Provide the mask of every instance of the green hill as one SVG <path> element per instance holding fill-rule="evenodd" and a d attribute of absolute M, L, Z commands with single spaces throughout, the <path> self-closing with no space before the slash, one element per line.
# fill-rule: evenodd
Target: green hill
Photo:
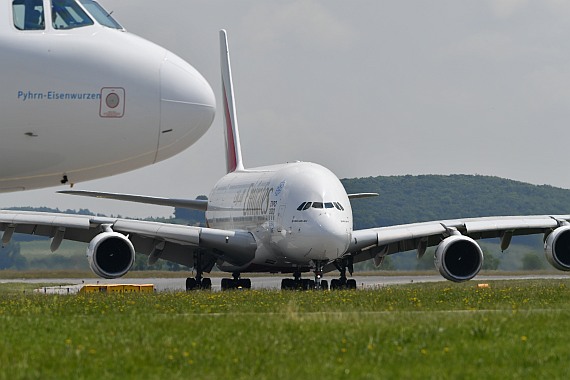
<path fill-rule="evenodd" d="M 570 190 L 562 189 L 546 185 L 539 186 L 496 177 L 469 175 L 429 175 L 413 176 L 403 176 L 375 177 L 341 180 L 348 193 L 365 192 L 379 192 L 379 197 L 355 200 L 352 202 L 355 224 L 355 229 L 451 218 L 509 215 L 556 214 L 570 214 Z"/>

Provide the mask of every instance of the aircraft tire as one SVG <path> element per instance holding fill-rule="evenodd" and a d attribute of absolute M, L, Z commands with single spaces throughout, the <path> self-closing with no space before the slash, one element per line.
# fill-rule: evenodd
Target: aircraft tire
<path fill-rule="evenodd" d="M 293 279 L 285 278 L 287 279 L 283 279 L 281 283 L 281 290 L 293 290 L 295 287 L 295 282 Z"/>
<path fill-rule="evenodd" d="M 300 289 L 303 290 L 307 290 L 311 289 L 310 282 L 310 280 L 308 279 L 303 279 L 301 280 L 300 281 Z"/>
<path fill-rule="evenodd" d="M 196 279 L 192 278 L 187 278 L 186 281 L 186 291 L 191 291 L 197 288 L 197 283 Z"/>
<path fill-rule="evenodd" d="M 202 278 L 201 289 L 207 290 L 211 290 L 212 286 L 212 283 L 210 278 L 204 278 L 203 280 Z"/>
<path fill-rule="evenodd" d="M 221 289 L 224 290 L 235 289 L 234 279 L 224 278 L 221 281 Z"/>
<path fill-rule="evenodd" d="M 330 289 L 333 290 L 337 290 L 341 288 L 341 281 L 338 279 L 333 279 L 331 280 Z"/>
<path fill-rule="evenodd" d="M 237 282 L 237 288 L 247 289 L 251 289 L 251 280 L 249 279 L 239 279 Z"/>

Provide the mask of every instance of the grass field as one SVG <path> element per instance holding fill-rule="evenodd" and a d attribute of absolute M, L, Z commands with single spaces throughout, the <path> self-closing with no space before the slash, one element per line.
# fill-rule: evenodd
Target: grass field
<path fill-rule="evenodd" d="M 490 282 L 488 288 L 476 287 L 477 283 L 453 284 L 447 282 L 403 285 L 373 290 L 308 292 L 251 291 L 137 294 L 96 294 L 68 296 L 30 294 L 28 284 L 0 284 L 0 379 L 48 378 L 67 379 L 135 378 L 140 379 L 302 379 L 317 378 L 388 379 L 392 378 L 445 379 L 566 378 L 570 345 L 570 282 L 566 280 Z"/>

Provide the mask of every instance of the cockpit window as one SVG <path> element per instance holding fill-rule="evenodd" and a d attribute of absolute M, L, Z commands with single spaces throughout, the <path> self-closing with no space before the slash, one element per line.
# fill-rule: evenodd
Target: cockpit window
<path fill-rule="evenodd" d="M 52 21 L 54 29 L 70 29 L 92 25 L 95 24 L 87 14 L 75 0 L 52 0 Z"/>
<path fill-rule="evenodd" d="M 324 208 L 328 209 L 335 208 L 339 210 L 339 211 L 343 211 L 345 210 L 343 206 L 338 202 L 325 202 L 327 203 L 319 202 L 303 202 L 302 204 L 298 206 L 297 210 L 299 211 L 303 211 L 308 209 L 312 207 L 313 208 L 321 209 Z"/>
<path fill-rule="evenodd" d="M 12 2 L 13 14 L 13 21 L 16 28 L 20 30 L 44 30 L 45 26 L 44 9 L 42 0 L 15 0 Z"/>
<path fill-rule="evenodd" d="M 116 20 L 112 18 L 111 14 L 106 11 L 99 3 L 93 0 L 80 0 L 80 2 L 96 21 L 102 25 L 110 28 L 119 29 L 124 29 Z"/>

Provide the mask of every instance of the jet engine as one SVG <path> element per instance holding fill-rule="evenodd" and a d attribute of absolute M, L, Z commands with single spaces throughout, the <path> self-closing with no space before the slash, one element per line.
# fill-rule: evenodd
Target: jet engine
<path fill-rule="evenodd" d="M 552 266 L 559 270 L 570 271 L 570 226 L 564 226 L 555 229 L 547 238 L 544 245 L 546 258 Z"/>
<path fill-rule="evenodd" d="M 435 266 L 443 277 L 451 281 L 460 282 L 469 280 L 476 276 L 482 267 L 483 263 L 483 253 L 479 245 L 472 239 L 466 236 L 460 235 L 453 235 L 446 238 L 437 246 L 435 254 Z"/>
<path fill-rule="evenodd" d="M 126 274 L 131 268 L 134 263 L 135 257 L 135 251 L 134 247 L 128 238 L 121 234 L 116 232 L 104 232 L 99 234 L 91 240 L 87 249 L 87 255 L 90 267 L 94 273 L 103 278 L 111 279 L 120 277 Z"/>

